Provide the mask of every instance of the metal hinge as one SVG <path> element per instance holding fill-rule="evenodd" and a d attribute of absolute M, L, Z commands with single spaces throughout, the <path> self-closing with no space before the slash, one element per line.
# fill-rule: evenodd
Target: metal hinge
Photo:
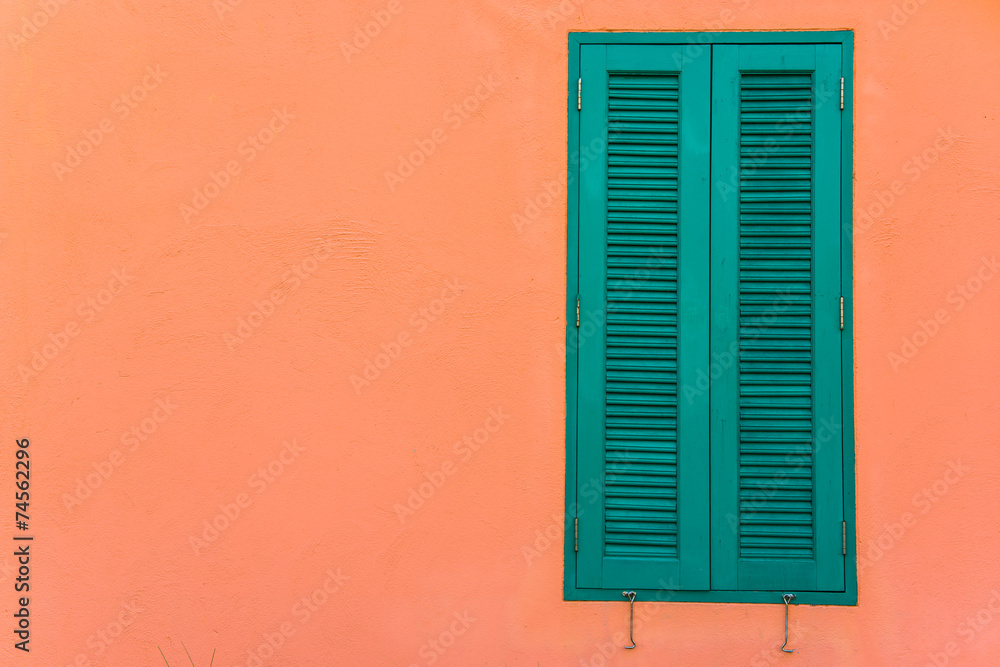
<path fill-rule="evenodd" d="M 578 529 L 579 525 L 579 521 L 578 518 L 574 518 L 574 551 L 577 552 L 579 551 L 579 533 Z"/>
<path fill-rule="evenodd" d="M 844 108 L 844 93 L 845 81 L 844 77 L 840 77 L 840 109 L 843 110 Z"/>
<path fill-rule="evenodd" d="M 846 521 L 842 521 L 842 554 L 847 556 L 847 540 Z"/>
<path fill-rule="evenodd" d="M 580 300 L 579 296 L 577 296 L 576 303 L 576 327 L 580 327 Z"/>
<path fill-rule="evenodd" d="M 840 329 L 843 330 L 844 328 L 844 298 L 842 295 L 840 298 Z"/>
<path fill-rule="evenodd" d="M 582 109 L 582 77 L 578 81 L 578 110 Z"/>

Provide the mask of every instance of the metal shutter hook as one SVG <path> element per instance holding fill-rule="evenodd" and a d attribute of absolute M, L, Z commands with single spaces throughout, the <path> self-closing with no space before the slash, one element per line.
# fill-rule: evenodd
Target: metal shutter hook
<path fill-rule="evenodd" d="M 788 627 L 789 605 L 790 601 L 796 598 L 795 594 L 786 593 L 782 595 L 782 599 L 785 605 L 785 639 L 781 649 L 784 652 L 793 653 L 794 649 L 786 649 L 788 638 Z"/>
<path fill-rule="evenodd" d="M 633 638 L 633 608 L 636 595 L 636 591 L 623 591 L 622 596 L 628 597 L 630 605 L 630 632 L 629 639 L 631 643 L 631 646 L 625 646 L 624 649 L 632 649 L 637 648 Z"/>

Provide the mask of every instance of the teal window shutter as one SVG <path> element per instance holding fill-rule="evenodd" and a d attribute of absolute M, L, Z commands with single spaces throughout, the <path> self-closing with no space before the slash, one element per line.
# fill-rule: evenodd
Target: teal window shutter
<path fill-rule="evenodd" d="M 712 203 L 712 357 L 728 366 L 712 382 L 712 432 L 713 589 L 844 591 L 844 560 L 841 548 L 843 509 L 841 434 L 829 432 L 829 425 L 841 423 L 839 298 L 840 294 L 840 47 L 833 45 L 753 45 L 719 45 L 714 48 L 712 168 L 715 187 Z"/>
<path fill-rule="evenodd" d="M 590 164 L 581 174 L 580 240 L 580 300 L 601 321 L 593 336 L 579 343 L 579 467 L 581 484 L 589 482 L 596 493 L 579 530 L 580 545 L 578 579 L 584 586 L 709 589 L 708 456 L 708 401 L 679 402 L 679 387 L 694 380 L 698 365 L 708 359 L 708 186 L 710 58 L 685 59 L 682 47 L 667 48 L 645 45 L 590 45 L 583 47 L 581 66 L 588 85 L 582 90 L 580 143 L 606 146 L 607 159 Z"/>
<path fill-rule="evenodd" d="M 569 287 L 578 296 L 579 316 L 569 322 L 567 365 L 567 599 L 619 599 L 623 589 L 639 590 L 642 598 L 705 601 L 780 602 L 780 592 L 796 592 L 800 602 L 851 603 L 856 599 L 855 569 L 846 556 L 853 487 L 850 423 L 850 331 L 842 331 L 841 299 L 850 280 L 849 248 L 840 230 L 849 215 L 849 135 L 841 93 L 852 41 L 846 33 L 716 33 L 694 49 L 689 35 L 580 34 L 571 62 L 581 81 L 570 93 Z"/>

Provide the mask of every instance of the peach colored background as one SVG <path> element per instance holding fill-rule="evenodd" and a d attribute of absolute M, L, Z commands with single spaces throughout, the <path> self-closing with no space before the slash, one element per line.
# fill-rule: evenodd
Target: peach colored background
<path fill-rule="evenodd" d="M 1000 624 L 987 609 L 1000 582 L 1000 413 L 999 282 L 988 267 L 973 299 L 948 298 L 998 252 L 1000 9 L 995 0 L 644 2 L 635 1 L 311 2 L 204 1 L 17 0 L 0 9 L 0 188 L 0 347 L 3 357 L 0 492 L 9 512 L 0 540 L 12 535 L 14 440 L 30 437 L 32 458 L 32 652 L 13 651 L 13 549 L 0 551 L 0 602 L 5 615 L 0 665 L 131 665 L 186 663 L 183 641 L 198 665 L 252 665 L 251 650 L 275 665 L 925 665 L 934 653 L 951 664 L 993 665 L 1000 654 Z M 863 558 L 858 607 L 797 607 L 792 611 L 791 656 L 780 655 L 781 605 L 638 604 L 637 651 L 622 651 L 627 604 L 562 602 L 562 543 L 525 555 L 561 529 L 564 487 L 565 194 L 566 148 L 567 31 L 573 30 L 711 30 L 855 29 L 855 157 L 856 418 L 858 550 Z M 390 191 L 385 174 L 432 136 L 444 142 Z M 238 173 L 195 217 L 181 211 L 230 161 Z M 237 501 L 250 504 L 196 555 L 191 539 Z M 889 361 L 941 309 L 946 320 L 903 365 Z M 52 165 L 103 125 L 101 143 L 68 172 Z M 272 463 L 291 439 L 304 449 L 263 486 L 255 471 Z M 948 129 L 958 137 L 923 170 L 911 161 Z M 429 477 L 444 481 L 412 515 L 396 513 Z M 547 185 L 560 193 L 518 232 L 511 218 L 543 198 Z M 357 52 L 342 50 L 375 14 L 384 22 Z M 281 129 L 253 156 L 244 141 L 272 123 Z M 97 489 L 68 509 L 77 486 L 108 468 Z M 272 655 L 258 648 L 283 627 L 289 632 Z M 466 117 L 448 111 L 482 86 Z M 367 361 L 387 366 L 357 390 Z M 885 531 L 908 512 L 917 518 L 902 534 Z M 507 417 L 492 433 L 485 430 L 492 409 Z M 936 500 L 924 514 L 918 496 L 926 486 Z M 970 469 L 945 483 L 950 460 Z M 319 591 L 308 617 L 296 604 Z M 479 436 L 478 452 L 455 443 Z M 157 399 L 177 405 L 166 416 Z"/>

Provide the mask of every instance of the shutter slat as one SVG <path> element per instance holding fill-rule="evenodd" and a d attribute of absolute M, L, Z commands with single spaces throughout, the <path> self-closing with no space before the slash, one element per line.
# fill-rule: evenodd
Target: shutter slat
<path fill-rule="evenodd" d="M 605 555 L 624 557 L 677 557 L 676 452 L 677 424 L 677 327 L 678 95 L 677 76 L 610 73 L 608 106 L 607 281 L 605 436 L 605 479 L 607 502 L 605 517 Z"/>
<path fill-rule="evenodd" d="M 812 329 L 813 157 L 812 83 L 810 73 L 743 73 L 740 78 L 739 125 L 740 184 L 738 210 L 739 220 L 739 460 L 738 464 L 739 552 L 740 559 L 809 559 L 814 558 L 812 441 L 813 421 Z"/>

